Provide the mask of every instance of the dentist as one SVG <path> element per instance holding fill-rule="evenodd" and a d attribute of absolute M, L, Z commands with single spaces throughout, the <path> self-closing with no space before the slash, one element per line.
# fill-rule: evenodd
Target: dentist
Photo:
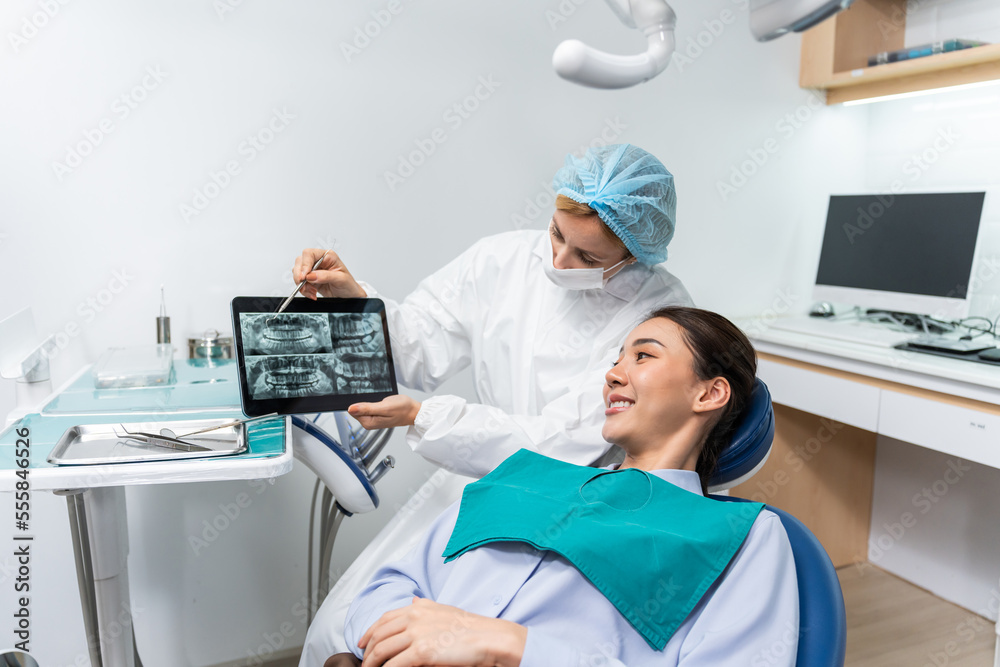
<path fill-rule="evenodd" d="M 382 296 L 369 284 L 356 281 L 338 255 L 330 252 L 318 270 L 309 270 L 325 251 L 307 248 L 294 264 L 293 279 L 308 281 L 301 291 L 308 297 L 378 297 L 385 301 L 397 378 L 402 386 L 428 392 L 469 366 L 472 370 L 477 401 L 438 394 L 421 402 L 402 395 L 352 406 L 349 411 L 367 429 L 408 426 L 406 440 L 415 452 L 444 469 L 431 497 L 400 511 L 346 571 L 319 610 L 307 636 L 299 667 L 320 666 L 329 655 L 347 650 L 342 631 L 348 606 L 379 566 L 408 552 L 439 513 L 460 497 L 470 478 L 481 478 L 522 447 L 570 463 L 588 465 L 602 457 L 611 446 L 601 436 L 605 412 L 600 387 L 627 333 L 653 308 L 693 303 L 682 283 L 662 266 L 675 228 L 676 194 L 673 177 L 658 159 L 636 146 L 626 144 L 592 148 L 579 158 L 570 155 L 555 176 L 556 207 L 547 232 L 522 229 L 485 238 L 425 280 L 401 304 Z"/>

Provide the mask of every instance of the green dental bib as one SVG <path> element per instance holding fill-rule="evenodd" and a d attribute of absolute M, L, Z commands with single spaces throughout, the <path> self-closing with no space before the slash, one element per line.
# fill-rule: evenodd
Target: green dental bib
<path fill-rule="evenodd" d="M 685 490 L 653 475 L 635 468 L 613 471 L 573 465 L 521 449 L 482 479 L 465 487 L 454 530 L 443 554 L 447 563 L 469 550 L 494 542 L 524 542 L 539 550 L 555 552 L 573 564 L 622 614 L 654 650 L 660 650 L 732 560 L 764 505 L 760 503 L 722 503 Z"/>

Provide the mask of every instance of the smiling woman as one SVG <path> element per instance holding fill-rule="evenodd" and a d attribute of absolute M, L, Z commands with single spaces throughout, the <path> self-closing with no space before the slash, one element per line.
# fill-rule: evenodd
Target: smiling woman
<path fill-rule="evenodd" d="M 727 319 L 713 312 L 681 307 L 669 307 L 655 311 L 631 333 L 618 359 L 608 375 L 604 392 L 607 418 L 602 433 L 605 439 L 625 449 L 626 457 L 621 467 L 676 468 L 695 470 L 701 479 L 703 492 L 707 492 L 707 480 L 714 471 L 720 452 L 729 441 L 739 417 L 749 401 L 756 375 L 756 357 L 751 344 L 744 334 Z M 696 429 L 699 447 L 695 450 L 678 449 L 657 441 L 657 433 L 666 439 L 682 439 L 683 422 L 689 411 L 700 416 L 687 426 Z M 653 459 L 639 466 L 634 456 L 655 452 Z M 622 442 L 640 439 L 644 444 L 627 447 Z M 639 404 L 639 394 L 653 399 Z M 612 417 L 627 412 L 626 417 Z"/>
<path fill-rule="evenodd" d="M 466 487 L 461 500 L 446 511 L 407 557 L 380 569 L 349 610 L 345 636 L 362 665 L 601 665 L 616 667 L 642 665 L 795 664 L 797 637 L 786 630 L 798 627 L 798 594 L 792 550 L 778 517 L 758 503 L 726 503 L 704 497 L 703 490 L 719 452 L 748 403 L 755 376 L 756 354 L 744 335 L 723 316 L 694 308 L 671 307 L 658 310 L 631 332 L 604 381 L 605 438 L 626 451 L 622 466 L 603 469 L 572 465 L 522 449 L 481 480 Z M 352 664 L 350 656 L 340 654 L 326 665 Z M 784 648 L 780 658 L 771 650 L 776 644 Z"/>

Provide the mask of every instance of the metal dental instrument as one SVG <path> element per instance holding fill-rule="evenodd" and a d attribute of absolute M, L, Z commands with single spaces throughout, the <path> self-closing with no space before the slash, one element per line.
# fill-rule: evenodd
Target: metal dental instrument
<path fill-rule="evenodd" d="M 162 436 L 170 439 L 185 438 L 224 428 L 271 418 L 278 416 L 278 413 L 271 413 L 266 415 L 245 419 L 232 421 L 178 436 L 173 433 L 169 428 L 162 428 L 160 432 Z"/>
<path fill-rule="evenodd" d="M 286 309 L 289 304 L 302 287 L 308 282 L 304 278 L 297 286 L 290 296 L 285 299 L 276 311 L 276 314 L 281 313 Z M 316 261 L 310 272 L 317 270 L 327 255 L 329 254 L 330 250 L 326 250 L 319 260 Z"/>
<path fill-rule="evenodd" d="M 144 432 L 130 432 L 121 423 L 120 426 L 127 435 L 118 437 L 134 440 L 143 444 L 189 452 L 201 452 L 212 451 L 212 449 L 207 447 L 183 441 L 176 438 L 164 435 L 156 435 Z"/>
<path fill-rule="evenodd" d="M 171 342 L 170 331 L 170 319 L 166 313 L 164 291 L 163 285 L 161 283 L 161 298 L 160 315 L 156 318 L 157 332 L 157 344 L 166 344 Z"/>

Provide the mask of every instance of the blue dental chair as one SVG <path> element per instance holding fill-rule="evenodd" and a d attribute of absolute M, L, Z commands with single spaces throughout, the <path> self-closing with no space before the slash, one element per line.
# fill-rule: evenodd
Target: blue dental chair
<path fill-rule="evenodd" d="M 797 667 L 844 667 L 846 646 L 846 615 L 842 591 L 833 565 L 821 544 L 805 525 L 785 511 L 766 505 L 767 509 L 779 516 L 791 544 L 796 568 L 800 607 L 800 623 L 796 663 Z M 733 487 L 749 478 L 761 468 L 768 457 L 774 436 L 774 416 L 769 391 L 761 380 L 757 379 L 748 409 L 737 427 L 731 443 L 720 456 L 716 470 L 708 486 L 711 492 Z M 717 500 L 732 502 L 750 502 L 744 499 L 726 496 L 712 495 Z"/>

